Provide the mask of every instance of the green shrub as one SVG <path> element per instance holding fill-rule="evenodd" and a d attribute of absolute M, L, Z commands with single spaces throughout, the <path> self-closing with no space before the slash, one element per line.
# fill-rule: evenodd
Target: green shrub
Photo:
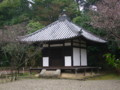
<path fill-rule="evenodd" d="M 28 23 L 27 28 L 28 32 L 27 33 L 29 34 L 34 32 L 44 27 L 44 25 L 43 25 L 37 21 L 34 21 L 32 20 Z"/>
<path fill-rule="evenodd" d="M 120 59 L 117 59 L 116 56 L 109 53 L 107 54 L 105 54 L 106 60 L 107 61 L 109 65 L 115 69 L 120 73 Z"/>

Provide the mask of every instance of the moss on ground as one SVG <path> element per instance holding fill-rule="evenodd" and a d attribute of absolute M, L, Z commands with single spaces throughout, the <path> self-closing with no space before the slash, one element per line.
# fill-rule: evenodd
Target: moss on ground
<path fill-rule="evenodd" d="M 120 75 L 113 73 L 108 73 L 104 75 L 91 78 L 88 80 L 120 80 Z"/>

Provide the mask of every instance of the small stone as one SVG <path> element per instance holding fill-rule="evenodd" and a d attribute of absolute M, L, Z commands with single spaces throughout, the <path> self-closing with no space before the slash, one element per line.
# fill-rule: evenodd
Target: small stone
<path fill-rule="evenodd" d="M 41 76 L 38 74 L 33 75 L 36 77 L 37 77 Z"/>

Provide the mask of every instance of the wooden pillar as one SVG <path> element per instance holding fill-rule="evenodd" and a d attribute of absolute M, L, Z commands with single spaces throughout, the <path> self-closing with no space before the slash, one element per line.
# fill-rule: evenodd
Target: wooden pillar
<path fill-rule="evenodd" d="M 72 64 L 71 64 L 73 67 L 73 40 L 71 40 L 71 44 L 72 52 L 71 58 L 72 60 Z"/>
<path fill-rule="evenodd" d="M 86 76 L 86 69 L 84 69 L 84 76 Z"/>
<path fill-rule="evenodd" d="M 97 70 L 97 74 L 99 74 L 101 67 L 98 67 Z"/>
<path fill-rule="evenodd" d="M 29 70 L 30 76 L 31 74 L 31 66 Z"/>
<path fill-rule="evenodd" d="M 63 63 L 64 68 L 65 66 L 65 58 L 64 60 L 65 56 L 64 52 L 65 44 L 65 40 L 63 43 L 62 51 Z"/>
<path fill-rule="evenodd" d="M 93 75 L 93 68 L 91 68 L 91 75 Z"/>
<path fill-rule="evenodd" d="M 48 43 L 48 50 L 50 51 L 48 51 L 49 63 L 49 68 L 51 65 L 51 50 L 50 43 Z"/>
<path fill-rule="evenodd" d="M 75 74 L 76 76 L 78 72 L 78 68 L 75 68 Z"/>
<path fill-rule="evenodd" d="M 80 49 L 79 47 L 80 51 L 79 49 L 80 53 L 80 67 L 81 65 L 81 39 L 80 42 Z"/>

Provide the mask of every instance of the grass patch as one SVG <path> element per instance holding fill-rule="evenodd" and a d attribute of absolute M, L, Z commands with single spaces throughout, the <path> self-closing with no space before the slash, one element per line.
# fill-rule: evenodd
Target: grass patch
<path fill-rule="evenodd" d="M 120 75 L 118 75 L 114 73 L 108 73 L 104 75 L 91 78 L 88 80 L 120 80 Z"/>
<path fill-rule="evenodd" d="M 31 75 L 28 73 L 21 73 L 17 76 L 22 77 L 27 77 Z"/>
<path fill-rule="evenodd" d="M 18 74 L 18 77 L 21 78 L 37 78 L 35 77 L 36 73 L 31 73 L 31 74 L 28 72 L 24 72 L 26 73 L 22 73 Z"/>

